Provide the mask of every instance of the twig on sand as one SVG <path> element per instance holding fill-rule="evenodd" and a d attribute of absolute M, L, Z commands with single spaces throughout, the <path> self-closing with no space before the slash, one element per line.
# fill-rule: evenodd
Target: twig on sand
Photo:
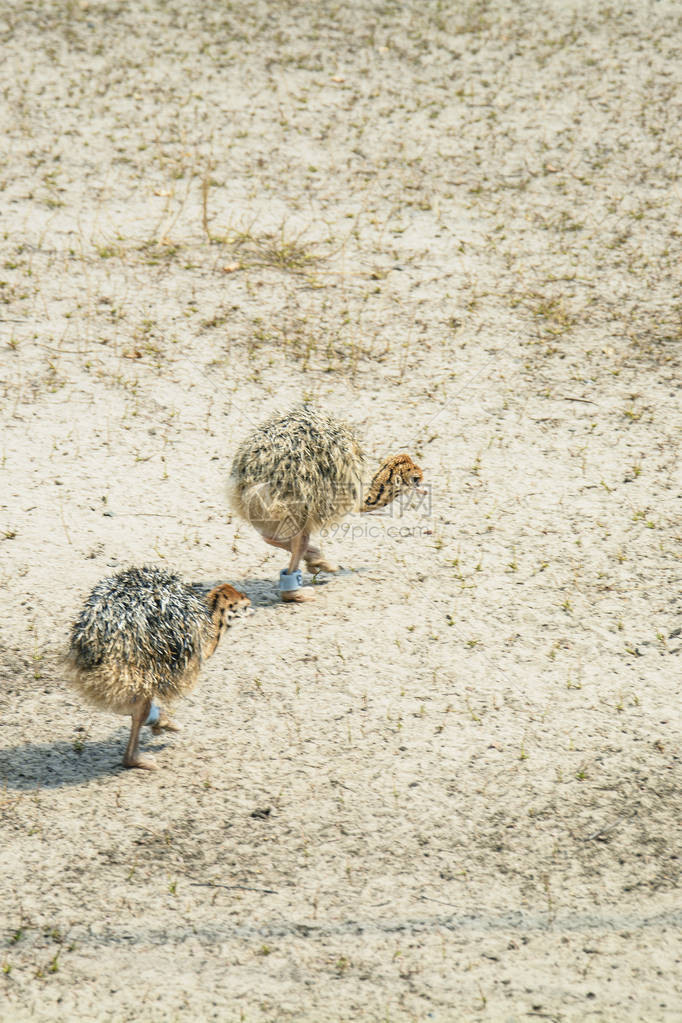
<path fill-rule="evenodd" d="M 576 396 L 564 395 L 557 395 L 556 397 L 560 400 L 572 401 L 591 404 L 598 406 L 598 403 L 590 399 L 586 399 L 581 397 Z"/>
<path fill-rule="evenodd" d="M 601 840 L 610 833 L 625 820 L 629 819 L 632 815 L 632 813 L 626 813 L 617 818 L 611 825 L 599 828 L 598 830 L 587 836 L 582 839 L 584 841 Z"/>
<path fill-rule="evenodd" d="M 191 886 L 197 886 L 215 888 L 221 888 L 229 890 L 238 890 L 256 892 L 267 894 L 277 894 L 276 890 L 239 885 L 232 885 L 216 882 L 190 882 Z"/>
<path fill-rule="evenodd" d="M 67 526 L 64 513 L 63 504 L 61 501 L 59 505 L 60 516 L 61 522 L 69 545 L 72 545 L 72 541 Z"/>
<path fill-rule="evenodd" d="M 440 904 L 451 908 L 458 909 L 460 908 L 460 906 L 435 898 L 427 896 L 423 894 L 419 896 L 420 900 L 424 901 L 428 901 Z"/>

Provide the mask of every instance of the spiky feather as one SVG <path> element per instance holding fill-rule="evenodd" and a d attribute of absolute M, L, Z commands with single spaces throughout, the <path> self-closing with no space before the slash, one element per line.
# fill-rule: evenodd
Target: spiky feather
<path fill-rule="evenodd" d="M 235 456 L 228 484 L 228 496 L 235 511 L 265 534 L 286 539 L 302 531 L 315 532 L 338 521 L 358 506 L 361 495 L 365 457 L 352 427 L 304 403 L 285 414 L 276 414 L 257 429 L 242 443 Z"/>
<path fill-rule="evenodd" d="M 133 567 L 101 580 L 92 590 L 71 630 L 67 663 L 74 684 L 91 703 L 115 711 L 125 710 L 138 699 L 157 698 L 171 700 L 193 688 L 196 683 L 205 651 L 216 635 L 210 609 L 205 601 L 176 575 L 156 567 Z"/>

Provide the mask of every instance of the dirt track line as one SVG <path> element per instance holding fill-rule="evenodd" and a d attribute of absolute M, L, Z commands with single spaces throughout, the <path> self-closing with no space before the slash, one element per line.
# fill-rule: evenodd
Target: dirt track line
<path fill-rule="evenodd" d="M 597 914 L 569 914 L 554 918 L 547 914 L 526 914 L 516 911 L 494 916 L 471 914 L 453 914 L 445 916 L 396 918 L 384 920 L 347 920 L 329 924 L 296 923 L 290 922 L 265 924 L 261 926 L 215 926 L 169 931 L 165 930 L 105 931 L 99 935 L 78 929 L 69 930 L 69 937 L 80 945 L 100 947 L 125 945 L 146 946 L 180 945 L 189 940 L 210 944 L 232 940 L 257 940 L 293 937 L 331 938 L 350 935 L 383 935 L 397 933 L 417 934 L 442 929 L 461 933 L 530 932 L 560 934 L 587 931 L 639 931 L 665 927 L 682 928 L 682 908 L 649 916 L 640 915 L 604 916 Z"/>

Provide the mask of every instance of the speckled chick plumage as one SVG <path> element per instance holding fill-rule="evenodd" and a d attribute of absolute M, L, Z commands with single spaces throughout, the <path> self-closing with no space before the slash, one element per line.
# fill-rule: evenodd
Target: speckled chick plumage
<path fill-rule="evenodd" d="M 209 604 L 175 574 L 156 567 L 128 568 L 100 581 L 91 592 L 71 630 L 67 663 L 73 683 L 90 702 L 111 711 L 129 713 L 131 705 L 138 700 L 162 698 L 166 702 L 190 691 L 196 683 L 203 659 L 215 650 L 223 622 L 215 624 Z M 237 598 L 243 596 L 232 590 Z"/>
<path fill-rule="evenodd" d="M 352 427 L 309 405 L 301 405 L 284 414 L 277 413 L 247 437 L 236 453 L 228 483 L 228 496 L 235 511 L 265 534 L 286 538 L 302 531 L 311 533 L 330 526 L 358 507 L 361 497 L 365 457 Z"/>

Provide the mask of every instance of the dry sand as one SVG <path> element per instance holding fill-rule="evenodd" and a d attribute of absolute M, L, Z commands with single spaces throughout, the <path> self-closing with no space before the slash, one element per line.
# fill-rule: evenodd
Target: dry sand
<path fill-rule="evenodd" d="M 0 7 L 0 398 L 0 671 L 2 822 L 0 1018 L 4 1021 L 475 1021 L 682 1020 L 680 872 L 680 456 L 682 12 L 678 2 L 259 2 L 4 2 Z M 197 582 L 231 581 L 249 593 L 257 612 L 227 635 L 192 697 L 176 709 L 186 730 L 163 741 L 144 736 L 160 767 L 155 774 L 120 767 L 128 723 L 84 707 L 66 685 L 60 661 L 70 623 L 91 585 L 120 566 L 156 561 Z M 255 422 L 306 396 L 354 421 L 373 457 L 410 450 L 431 482 L 431 503 L 390 517 L 353 517 L 327 543 L 345 571 L 321 581 L 314 605 L 280 605 L 274 584 L 284 560 L 229 515 L 223 491 L 233 451 Z"/>

